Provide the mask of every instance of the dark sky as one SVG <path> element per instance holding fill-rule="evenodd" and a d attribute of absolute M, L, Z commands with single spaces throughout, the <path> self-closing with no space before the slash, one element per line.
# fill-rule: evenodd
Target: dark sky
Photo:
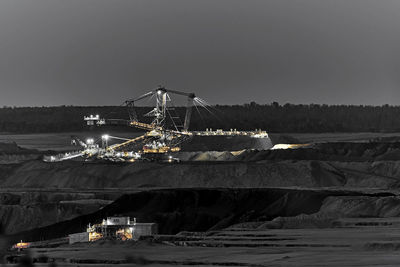
<path fill-rule="evenodd" d="M 251 102 L 268 103 L 273 102 L 347 104 L 400 104 L 400 1 L 396 0 L 239 0 L 136 0 L 0 0 L 0 105 L 17 106 L 68 105 L 112 105 L 121 103 L 124 99 L 139 95 L 161 83 L 176 90 L 193 91 L 212 104 L 227 104 Z"/>

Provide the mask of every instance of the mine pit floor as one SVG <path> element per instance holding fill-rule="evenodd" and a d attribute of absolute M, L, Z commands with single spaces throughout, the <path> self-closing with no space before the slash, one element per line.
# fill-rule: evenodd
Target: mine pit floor
<path fill-rule="evenodd" d="M 176 266 L 187 265 L 210 266 L 398 266 L 400 262 L 398 254 L 400 247 L 400 218 L 373 218 L 372 221 L 380 223 L 370 226 L 370 218 L 350 219 L 354 225 L 363 225 L 350 227 L 319 229 L 277 229 L 263 230 L 241 229 L 214 231 L 211 235 L 197 234 L 184 236 L 180 235 L 171 235 L 155 236 L 154 239 L 136 242 L 130 241 L 99 241 L 91 243 L 82 243 L 53 248 L 32 249 L 32 256 L 46 255 L 50 259 L 56 260 L 58 266 L 110 266 L 114 265 L 129 266 L 145 264 L 149 266 Z"/>

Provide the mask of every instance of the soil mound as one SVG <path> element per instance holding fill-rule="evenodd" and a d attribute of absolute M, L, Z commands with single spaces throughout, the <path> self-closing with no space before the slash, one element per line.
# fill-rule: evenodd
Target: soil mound
<path fill-rule="evenodd" d="M 282 187 L 293 186 L 310 187 L 333 186 L 344 185 L 346 181 L 341 172 L 331 165 L 323 162 L 294 161 L 285 161 L 261 163 L 229 162 L 214 163 L 204 162 L 196 162 L 173 164 L 151 163 L 138 163 L 132 164 L 69 162 L 49 163 L 37 161 L 30 161 L 17 166 L 0 180 L 0 186 L 11 188 L 133 188 L 166 187 L 170 188 L 197 187 Z"/>
<path fill-rule="evenodd" d="M 332 161 L 354 162 L 361 161 L 384 160 L 400 160 L 400 143 L 396 142 L 390 143 L 360 143 L 338 142 L 336 143 L 320 143 L 292 149 L 257 150 L 251 150 L 246 153 L 241 154 L 240 157 L 233 158 L 235 160 L 242 161 L 285 160 L 309 160 Z"/>
<path fill-rule="evenodd" d="M 300 144 L 301 142 L 297 139 L 289 135 L 275 134 L 270 134 L 269 136 L 271 140 L 273 145 L 280 144 Z"/>
<path fill-rule="evenodd" d="M 0 153 L 13 153 L 22 151 L 23 149 L 18 146 L 15 142 L 4 142 L 0 143 Z"/>
<path fill-rule="evenodd" d="M 257 224 L 253 225 L 253 229 L 293 229 L 316 228 L 327 228 L 344 226 L 367 225 L 381 225 L 397 223 L 398 222 L 376 222 L 373 218 L 392 218 L 400 216 L 400 210 L 399 206 L 400 202 L 400 197 L 394 196 L 367 196 L 328 196 L 323 202 L 319 211 L 313 214 L 302 214 L 291 217 L 278 217 L 262 224 Z M 371 222 L 342 221 L 343 218 L 371 218 Z"/>
<path fill-rule="evenodd" d="M 27 149 L 19 147 L 15 142 L 0 142 L 0 164 L 11 164 L 20 163 L 29 160 L 34 160 L 39 159 L 41 158 L 41 154 L 39 151 L 35 150 Z"/>
<path fill-rule="evenodd" d="M 290 187 L 294 186 L 307 188 L 324 187 L 366 188 L 394 189 L 400 187 L 400 161 L 352 162 L 341 161 L 337 162 L 310 160 L 295 161 L 291 160 L 248 162 L 210 161 L 184 162 L 174 164 L 149 162 L 123 163 L 93 162 L 75 162 L 47 163 L 34 160 L 14 165 L 0 165 L 0 170 L 3 174 L 0 178 L 0 186 L 4 188 L 69 188 L 82 189 L 93 188 L 188 188 L 205 187 L 209 188 L 224 187 L 228 188 L 247 187 Z M 246 157 L 249 152 L 245 151 L 231 156 Z M 214 157 L 227 157 L 223 152 L 215 152 Z"/>
<path fill-rule="evenodd" d="M 41 192 L 28 192 L 8 193 L 4 192 L 0 194 L 0 221 L 4 229 L 8 233 L 13 233 L 44 226 L 69 219 L 96 211 L 112 202 L 113 197 L 102 194 L 86 193 L 63 193 Z"/>
<path fill-rule="evenodd" d="M 256 229 L 295 229 L 318 228 L 329 228 L 333 226 L 336 219 L 336 217 L 332 217 L 326 214 L 322 214 L 316 213 L 318 214 L 313 214 L 309 215 L 305 214 L 301 214 L 297 216 L 291 217 L 278 217 L 273 220 L 260 225 Z"/>
<path fill-rule="evenodd" d="M 375 198 L 377 197 L 359 196 L 342 196 L 340 197 L 328 197 L 324 202 L 319 213 L 339 217 L 345 217 L 349 218 L 356 217 L 379 217 L 381 218 L 396 217 L 400 216 L 400 197 L 394 196 Z"/>

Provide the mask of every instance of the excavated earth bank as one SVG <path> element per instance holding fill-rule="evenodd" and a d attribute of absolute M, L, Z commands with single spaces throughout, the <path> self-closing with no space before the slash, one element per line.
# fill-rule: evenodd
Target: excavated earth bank
<path fill-rule="evenodd" d="M 194 231 L 204 231 L 240 225 L 254 229 L 323 228 L 349 224 L 342 219 L 366 217 L 383 218 L 400 216 L 397 193 L 400 185 L 400 142 L 344 143 L 319 143 L 297 149 L 277 150 L 247 150 L 231 152 L 186 152 L 179 154 L 184 161 L 174 164 L 149 162 L 123 163 L 70 161 L 57 163 L 46 163 L 41 161 L 42 152 L 21 149 L 13 143 L 0 148 L 0 214 L 2 229 L 15 240 L 32 240 L 65 236 L 69 233 L 83 231 L 87 224 L 96 222 L 109 215 L 124 214 L 137 217 L 142 221 L 158 221 L 161 233 L 174 234 L 183 230 Z"/>
<path fill-rule="evenodd" d="M 36 240 L 40 238 L 48 239 L 62 237 L 70 233 L 85 231 L 86 224 L 93 223 L 100 223 L 104 217 L 120 214 L 136 217 L 138 221 L 151 222 L 158 222 L 160 234 L 175 234 L 181 231 L 205 231 L 221 229 L 237 223 L 252 222 L 257 221 L 262 222 L 269 221 L 277 217 L 296 216 L 300 214 L 311 214 L 319 212 L 322 206 L 332 206 L 330 198 L 325 204 L 327 198 L 355 197 L 359 198 L 366 197 L 377 201 L 383 198 L 393 197 L 393 194 L 384 193 L 374 194 L 337 190 L 310 190 L 276 189 L 193 189 L 168 189 L 147 191 L 124 195 L 111 204 L 96 212 L 52 225 L 14 235 L 12 240 Z"/>

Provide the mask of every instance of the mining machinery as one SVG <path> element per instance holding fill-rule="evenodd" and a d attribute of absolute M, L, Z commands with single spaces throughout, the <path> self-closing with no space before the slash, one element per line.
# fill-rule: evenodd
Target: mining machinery
<path fill-rule="evenodd" d="M 124 125 L 137 128 L 146 132 L 144 134 L 133 138 L 123 138 L 106 134 L 97 140 L 91 138 L 85 143 L 74 137 L 74 143 L 82 147 L 82 150 L 64 155 L 53 156 L 45 158 L 45 161 L 61 161 L 80 157 L 88 159 L 101 159 L 114 161 L 133 162 L 139 160 L 151 160 L 175 162 L 180 160 L 173 155 L 181 150 L 181 144 L 195 136 L 246 136 L 258 138 L 268 137 L 267 133 L 263 131 L 239 131 L 231 129 L 230 131 L 217 130 L 213 132 L 210 128 L 205 131 L 189 131 L 190 122 L 194 106 L 200 106 L 208 110 L 208 104 L 193 93 L 189 93 L 168 89 L 160 85 L 159 87 L 144 94 L 138 97 L 124 101 L 123 105 L 128 108 L 129 119 L 111 118 L 103 118 L 98 115 L 93 115 L 85 116 L 84 120 L 89 127 L 98 127 L 106 125 Z M 155 100 L 155 107 L 142 116 L 152 118 L 150 123 L 140 121 L 136 110 L 137 104 L 146 99 Z M 171 103 L 171 95 L 176 95 L 186 97 L 186 110 L 183 123 Z M 110 140 L 113 140 L 113 144 L 109 145 Z"/>
<path fill-rule="evenodd" d="M 193 93 L 189 93 L 168 89 L 164 87 L 159 87 L 136 98 L 125 100 L 124 105 L 128 108 L 129 120 L 117 119 L 106 119 L 102 118 L 98 115 L 91 115 L 84 118 L 88 126 L 116 125 L 121 124 L 147 131 L 141 136 L 130 139 L 125 139 L 107 135 L 102 136 L 102 145 L 103 151 L 99 151 L 96 157 L 119 160 L 128 160 L 133 161 L 141 158 L 139 155 L 146 159 L 156 159 L 165 158 L 164 154 L 180 151 L 180 144 L 193 134 L 188 131 L 193 107 L 194 103 L 202 101 Z M 135 108 L 138 102 L 146 99 L 155 99 L 156 104 L 154 108 L 144 115 L 144 117 L 151 117 L 152 121 L 149 123 L 140 122 Z M 182 123 L 180 117 L 173 112 L 174 108 L 168 105 L 171 101 L 171 95 L 179 95 L 187 98 L 186 111 L 184 122 Z M 110 139 L 121 139 L 123 142 L 108 146 L 106 143 Z M 172 123 L 172 128 L 168 128 L 167 119 Z M 177 160 L 168 154 L 167 160 Z M 134 154 L 125 151 L 136 151 Z"/>

